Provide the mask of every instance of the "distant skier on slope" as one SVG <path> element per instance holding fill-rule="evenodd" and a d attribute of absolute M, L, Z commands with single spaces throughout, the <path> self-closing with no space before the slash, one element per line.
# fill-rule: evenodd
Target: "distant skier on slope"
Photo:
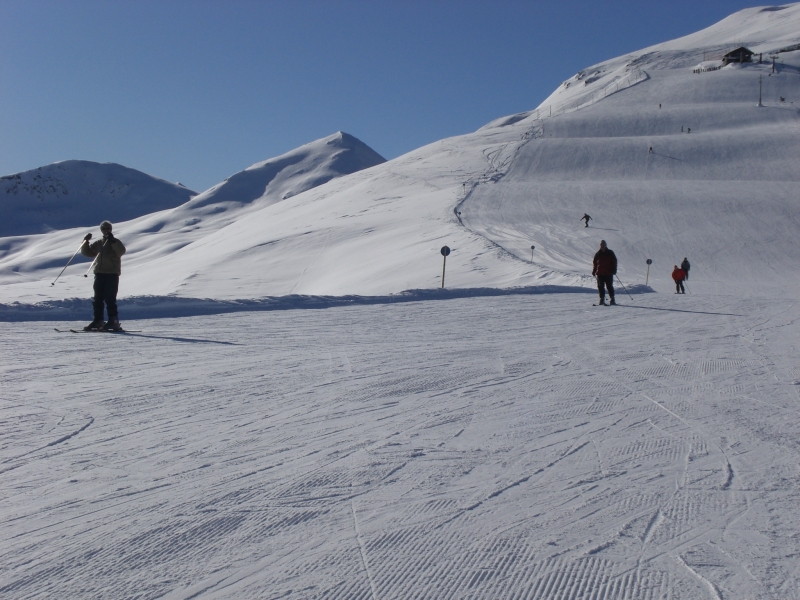
<path fill-rule="evenodd" d="M 610 305 L 615 305 L 615 294 L 613 284 L 613 278 L 617 271 L 617 259 L 613 251 L 608 248 L 605 240 L 601 240 L 599 251 L 594 255 L 592 275 L 596 277 L 600 298 L 599 305 L 605 305 L 605 288 L 607 288 L 610 299 Z"/>
<path fill-rule="evenodd" d="M 688 280 L 689 272 L 690 268 L 690 264 L 687 258 L 685 257 L 682 262 L 680 266 L 683 271 L 685 272 L 685 278 L 687 282 Z"/>
<path fill-rule="evenodd" d="M 675 282 L 676 286 L 676 294 L 681 293 L 685 294 L 684 281 L 686 277 L 686 272 L 682 269 L 675 265 L 672 273 L 672 277 Z"/>
<path fill-rule="evenodd" d="M 94 269 L 95 278 L 93 286 L 94 292 L 93 308 L 94 312 L 94 319 L 84 330 L 122 331 L 119 323 L 116 299 L 121 271 L 121 256 L 127 251 L 122 242 L 115 238 L 112 233 L 112 224 L 108 221 L 103 221 L 100 226 L 104 239 L 89 243 L 90 234 L 85 237 L 80 249 L 83 255 L 92 258 L 96 257 Z M 108 315 L 108 322 L 103 322 L 104 302 Z"/>
<path fill-rule="evenodd" d="M 585 227 L 588 227 L 588 224 L 589 220 L 593 220 L 592 219 L 586 212 L 580 220 L 584 220 L 585 222 Z"/>

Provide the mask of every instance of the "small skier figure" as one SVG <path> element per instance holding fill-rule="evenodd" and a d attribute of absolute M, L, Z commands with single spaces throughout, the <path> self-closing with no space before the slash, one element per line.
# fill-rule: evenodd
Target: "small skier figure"
<path fill-rule="evenodd" d="M 617 271 L 617 259 L 613 251 L 608 248 L 605 240 L 601 240 L 599 251 L 594 255 L 592 275 L 596 277 L 600 299 L 599 305 L 605 305 L 605 288 L 607 288 L 610 299 L 610 305 L 615 305 L 615 294 L 613 286 L 613 278 Z"/>
<path fill-rule="evenodd" d="M 580 220 L 584 220 L 585 222 L 585 227 L 588 227 L 588 224 L 589 220 L 593 220 L 592 219 L 586 212 Z"/>
<path fill-rule="evenodd" d="M 676 294 L 685 294 L 684 281 L 686 277 L 686 272 L 682 269 L 675 265 L 672 273 L 672 277 L 675 282 L 676 286 Z"/>
<path fill-rule="evenodd" d="M 108 331 L 121 331 L 116 301 L 121 271 L 121 256 L 127 251 L 122 242 L 115 238 L 112 233 L 112 224 L 108 221 L 103 221 L 100 226 L 104 238 L 89 244 L 90 234 L 85 237 L 80 249 L 83 255 L 92 258 L 96 257 L 94 269 L 95 278 L 93 286 L 94 292 L 93 308 L 94 316 L 92 323 L 84 327 L 85 331 L 99 330 Z M 108 322 L 103 322 L 104 302 L 108 315 Z"/>
<path fill-rule="evenodd" d="M 685 257 L 682 262 L 680 266 L 681 268 L 685 273 L 685 280 L 688 281 L 689 272 L 690 268 L 690 264 L 687 258 Z"/>
<path fill-rule="evenodd" d="M 649 154 L 653 154 L 653 150 L 652 146 L 650 147 L 649 148 Z"/>

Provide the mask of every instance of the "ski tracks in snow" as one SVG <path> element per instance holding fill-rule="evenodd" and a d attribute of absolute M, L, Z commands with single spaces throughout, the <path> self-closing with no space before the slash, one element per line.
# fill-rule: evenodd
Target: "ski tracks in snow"
<path fill-rule="evenodd" d="M 797 422 L 796 325 L 779 301 L 759 305 L 768 318 L 756 326 L 732 314 L 727 298 L 680 297 L 683 312 L 583 309 L 586 298 L 542 295 L 230 315 L 143 322 L 142 329 L 233 344 L 178 344 L 167 339 L 100 337 L 95 350 L 124 357 L 124 366 L 109 370 L 94 362 L 79 364 L 66 337 L 29 337 L 30 324 L 8 325 L 2 343 L 10 362 L 0 375 L 6 395 L 0 413 L 5 424 L 0 451 L 16 468 L 2 472 L 0 596 L 74 596 L 358 598 L 552 598 L 559 599 L 764 597 L 798 598 L 798 552 Z M 674 299 L 651 295 L 636 302 L 664 304 Z"/>

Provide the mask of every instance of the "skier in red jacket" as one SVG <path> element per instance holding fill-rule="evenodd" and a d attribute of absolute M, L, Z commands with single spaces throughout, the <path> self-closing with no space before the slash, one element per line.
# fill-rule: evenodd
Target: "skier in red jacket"
<path fill-rule="evenodd" d="M 605 287 L 608 291 L 611 305 L 615 305 L 615 294 L 613 286 L 613 278 L 617 271 L 617 259 L 613 251 L 608 248 L 605 240 L 601 240 L 600 245 L 600 250 L 594 255 L 592 275 L 596 276 L 600 300 L 599 305 L 605 305 Z"/>
<path fill-rule="evenodd" d="M 674 265 L 674 269 L 672 273 L 672 277 L 675 282 L 676 286 L 676 293 L 684 293 L 685 295 L 684 281 L 686 278 L 686 271 L 680 268 L 676 265 Z"/>

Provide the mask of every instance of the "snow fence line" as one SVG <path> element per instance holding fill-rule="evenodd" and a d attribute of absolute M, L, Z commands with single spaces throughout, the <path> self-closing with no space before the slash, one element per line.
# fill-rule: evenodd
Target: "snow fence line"
<path fill-rule="evenodd" d="M 222 300 L 168 296 L 147 296 L 131 297 L 118 300 L 121 320 L 169 318 L 210 315 L 238 312 L 334 308 L 338 307 L 385 304 L 495 296 L 575 293 L 582 294 L 598 294 L 595 288 L 546 285 L 509 288 L 423 289 L 412 290 L 381 296 L 327 296 L 293 295 L 252 299 Z M 0 322 L 45 321 L 81 321 L 92 318 L 92 301 L 87 298 L 72 298 L 30 304 L 20 303 L 0 304 Z M 639 284 L 628 287 L 630 294 L 655 293 L 651 287 Z"/>

